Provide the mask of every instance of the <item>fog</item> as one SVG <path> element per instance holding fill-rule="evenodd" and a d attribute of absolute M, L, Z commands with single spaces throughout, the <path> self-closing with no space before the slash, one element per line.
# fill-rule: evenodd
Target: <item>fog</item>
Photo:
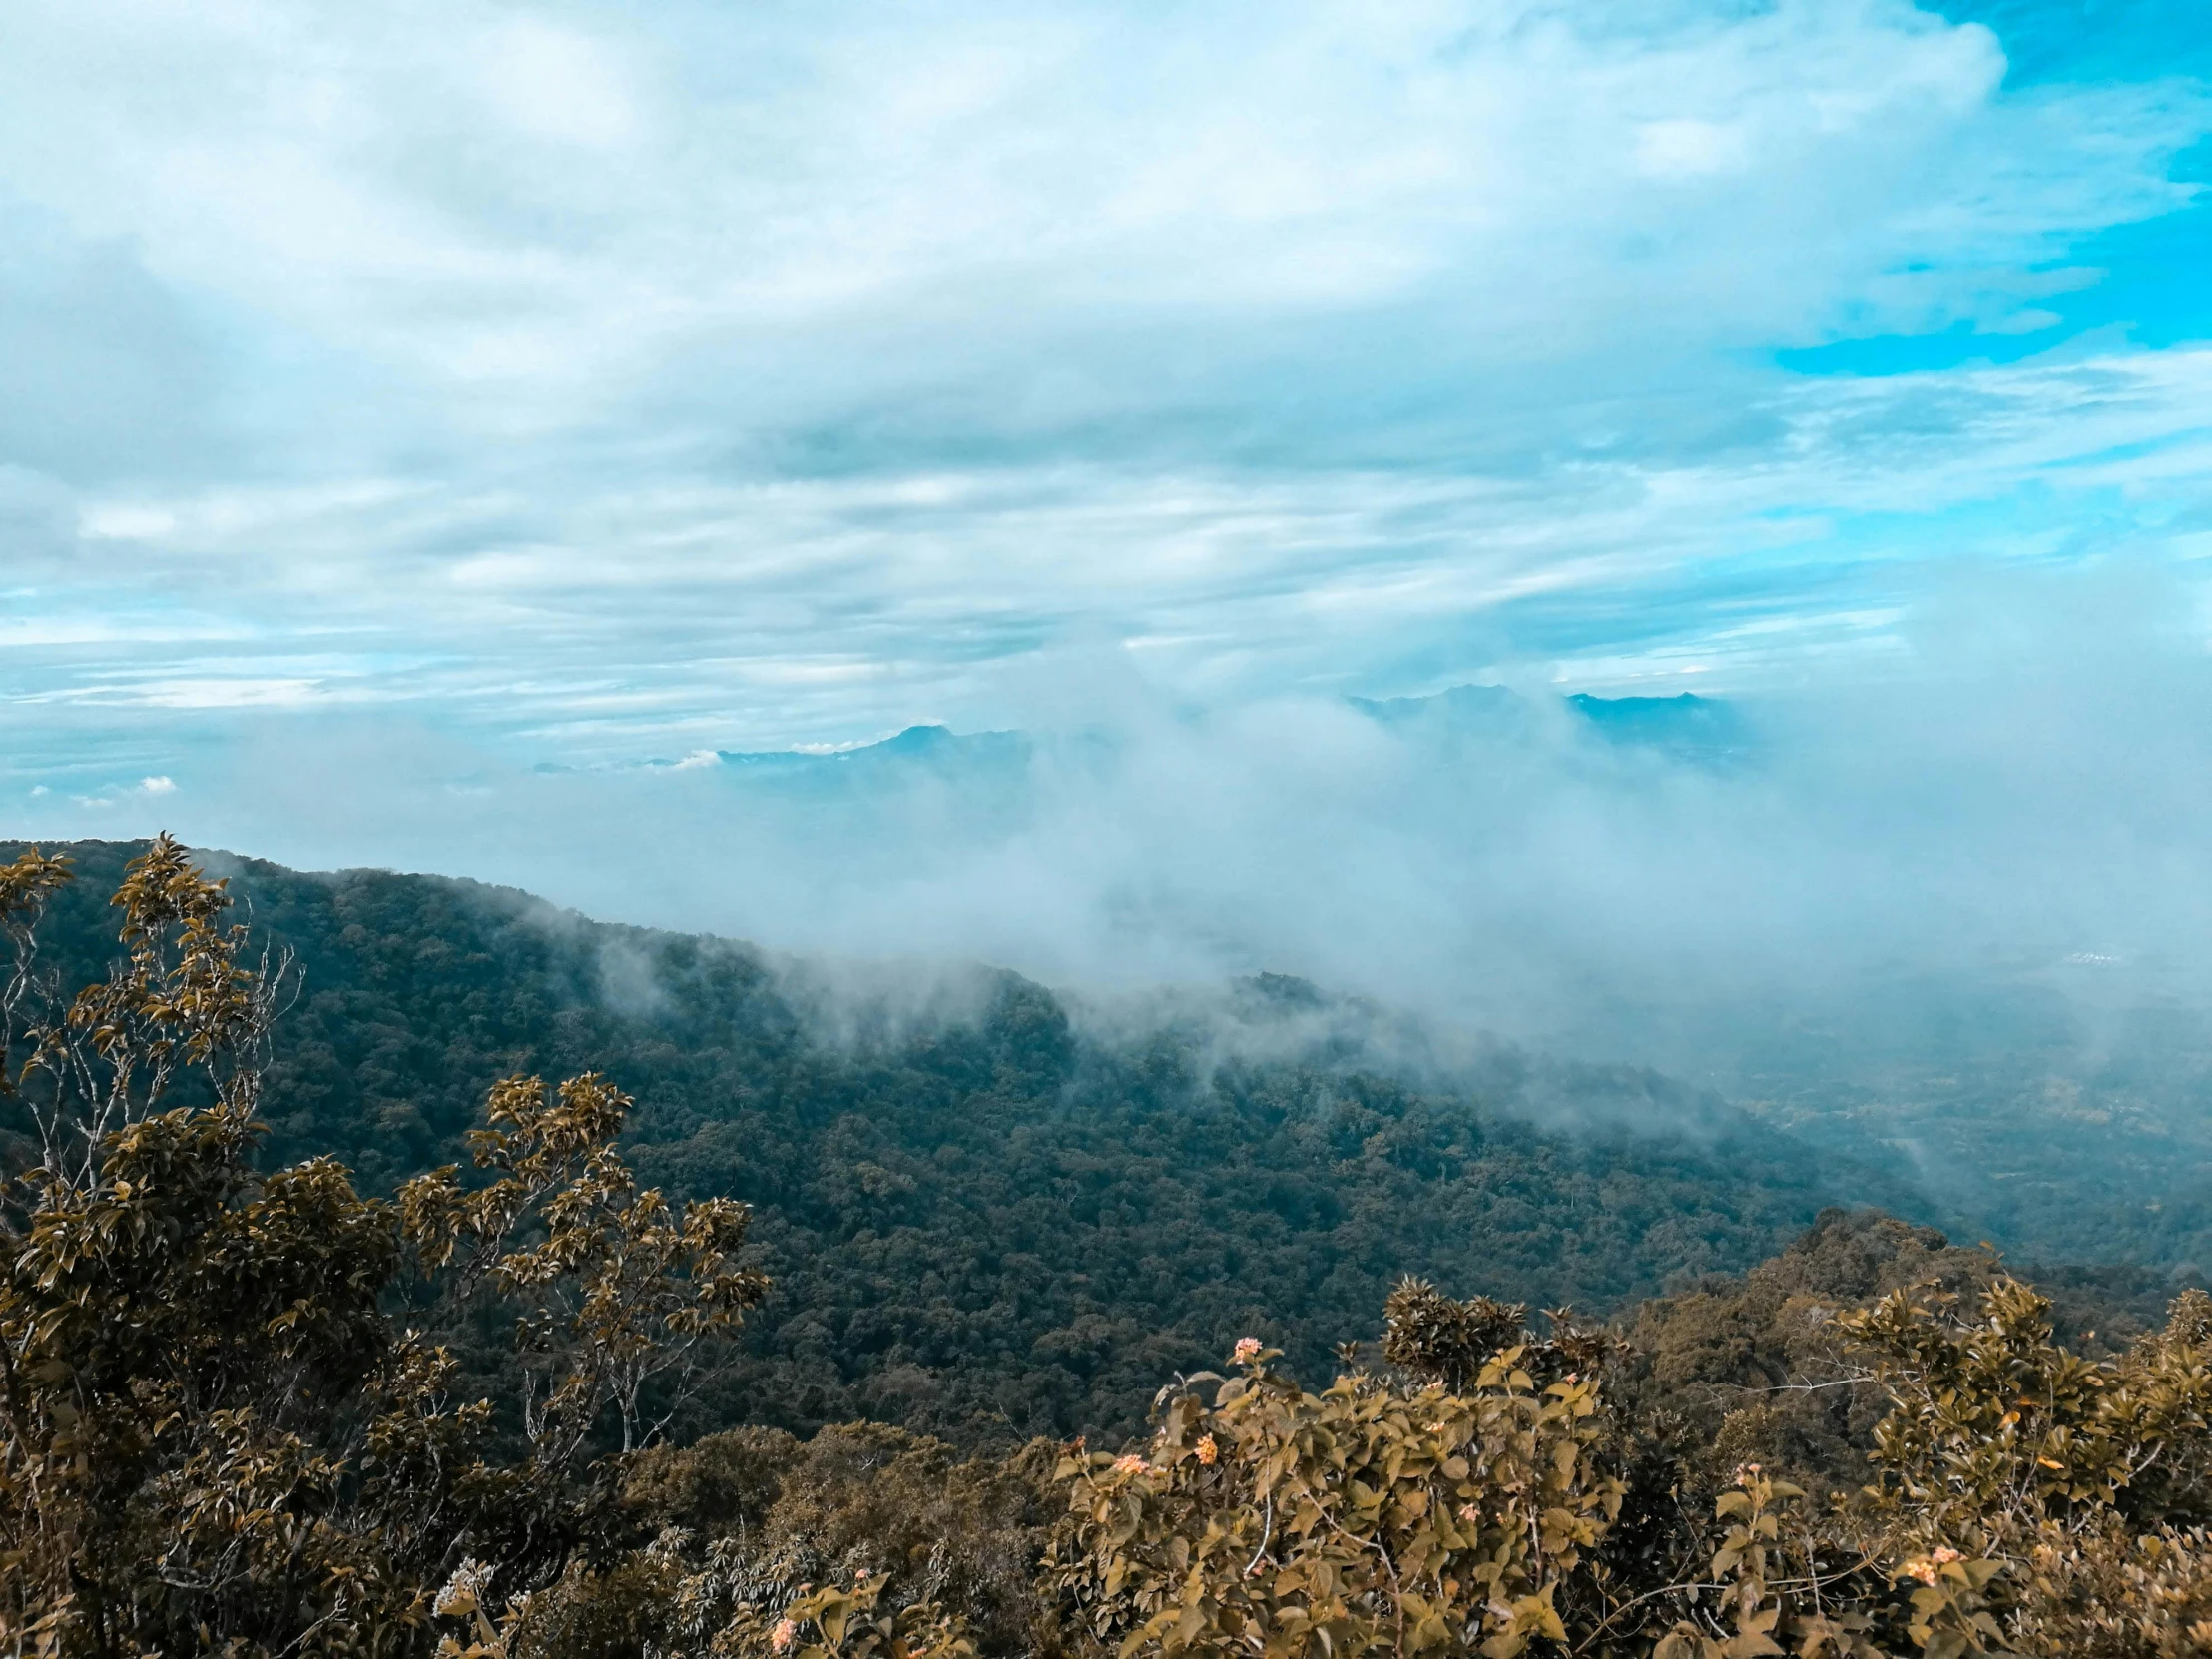
<path fill-rule="evenodd" d="M 1397 706 L 1393 719 L 1331 694 L 1195 707 L 1100 647 L 1041 655 L 1000 690 L 1006 737 L 911 739 L 834 758 L 670 757 L 661 763 L 562 771 L 394 717 L 239 719 L 170 774 L 80 797 L 34 797 L 20 833 L 119 836 L 168 827 L 190 840 L 315 869 L 361 864 L 466 875 L 521 886 L 603 918 L 741 936 L 775 949 L 865 959 L 985 961 L 1099 997 L 1271 969 L 1379 1000 L 1441 1024 L 1699 1071 L 1779 1019 L 1857 1019 L 1859 1041 L 1905 1036 L 1898 986 L 2032 985 L 2086 1012 L 2203 998 L 2212 871 L 2207 669 L 2190 590 L 2153 572 L 2110 568 L 2030 579 L 1967 573 L 1897 632 L 1895 648 L 1729 699 L 1719 736 L 1611 736 L 1529 676 L 1508 693 Z"/>
<path fill-rule="evenodd" d="M 311 869 L 369 865 L 494 880 L 600 918 L 746 939 L 788 959 L 793 992 L 830 1036 L 968 1016 L 986 965 L 1031 975 L 1103 1032 L 1213 1018 L 1242 1045 L 1345 1029 L 1420 1070 L 1481 1065 L 1500 1040 L 1534 1055 L 1655 1067 L 1849 1157 L 1879 1156 L 1958 1226 L 2049 1243 L 2050 1252 L 2193 1259 L 2212 1251 L 2212 673 L 2193 587 L 2152 568 L 2107 564 L 2039 574 L 1961 568 L 1872 650 L 1703 701 L 1577 706 L 1535 666 L 1503 664 L 1485 691 L 1408 688 L 1397 703 L 1316 694 L 1205 705 L 1147 678 L 1126 650 L 1097 642 L 1036 655 L 970 718 L 837 755 L 679 756 L 573 768 L 383 714 L 319 722 L 238 717 L 196 748 L 142 727 L 130 739 L 171 771 L 27 801 L 15 833 L 116 838 L 169 828 L 188 840 Z M 1269 1038 L 1235 1019 L 1233 979 L 1261 971 L 1297 976 L 1350 1003 Z M 643 961 L 609 959 L 609 1002 L 649 1014 L 655 988 Z"/>

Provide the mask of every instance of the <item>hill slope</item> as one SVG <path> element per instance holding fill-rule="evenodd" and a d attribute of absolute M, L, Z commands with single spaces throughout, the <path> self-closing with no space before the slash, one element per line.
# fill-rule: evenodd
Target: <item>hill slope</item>
<path fill-rule="evenodd" d="M 1672 1276 L 1747 1267 L 1836 1201 L 1907 1202 L 1896 1187 L 1649 1072 L 1564 1065 L 1497 1047 L 1441 1063 L 1374 1011 L 1268 975 L 1170 1016 L 1093 1029 L 1046 989 L 1007 973 L 883 977 L 873 990 L 839 989 L 821 971 L 719 940 L 592 923 L 510 890 L 367 870 L 316 876 L 217 857 L 259 928 L 296 955 L 303 989 L 279 1028 L 269 1108 L 273 1158 L 336 1152 L 373 1188 L 454 1160 L 494 1077 L 602 1069 L 637 1097 L 630 1151 L 646 1178 L 689 1193 L 728 1193 L 756 1205 L 759 1251 L 778 1291 L 702 1407 L 710 1418 L 811 1427 L 866 1414 L 969 1441 L 1045 1434 L 1133 1432 L 1163 1376 L 1214 1363 L 1234 1337 L 1257 1332 L 1316 1375 L 1336 1342 L 1369 1337 L 1389 1285 L 1408 1272 L 1515 1300 L 1604 1311 L 1657 1291 Z M 133 847 L 91 843 L 72 848 L 81 878 L 50 920 L 48 954 L 76 982 L 112 949 L 103 902 Z"/>

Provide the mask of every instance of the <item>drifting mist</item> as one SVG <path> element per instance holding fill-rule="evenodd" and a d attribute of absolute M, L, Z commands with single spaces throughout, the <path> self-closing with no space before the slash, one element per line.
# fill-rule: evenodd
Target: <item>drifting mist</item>
<path fill-rule="evenodd" d="M 1943 606 L 1906 625 L 1907 649 L 1833 677 L 1693 706 L 1580 710 L 1543 686 L 1379 705 L 1316 695 L 1197 709 L 1146 684 L 1117 652 L 1041 658 L 1025 687 L 1032 718 L 993 736 L 924 731 L 842 756 L 698 756 L 570 771 L 486 751 L 392 720 L 240 722 L 237 742 L 178 764 L 158 788 L 32 800 L 26 832 L 123 835 L 168 826 L 195 841 L 306 865 L 374 864 L 496 879 L 609 918 L 748 937 L 774 948 L 856 957 L 982 960 L 1097 994 L 1268 969 L 1303 975 L 1442 1022 L 1691 1066 L 1722 1022 L 1841 1016 L 1937 980 L 2045 986 L 2084 1008 L 2198 996 L 2212 879 L 2212 796 L 2205 773 L 2207 665 L 2183 634 L 2183 592 L 2147 574 L 2111 572 L 1954 583 Z"/>

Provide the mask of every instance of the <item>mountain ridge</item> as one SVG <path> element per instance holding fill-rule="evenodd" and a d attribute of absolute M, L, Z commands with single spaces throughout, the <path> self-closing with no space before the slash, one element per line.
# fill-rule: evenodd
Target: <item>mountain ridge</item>
<path fill-rule="evenodd" d="M 1528 740 L 1536 735 L 1553 712 L 1566 717 L 1567 730 L 1595 737 L 1609 745 L 1669 751 L 1682 758 L 1716 758 L 1746 752 L 1752 741 L 1746 716 L 1735 702 L 1686 692 L 1669 697 L 1634 696 L 1610 698 L 1581 693 L 1560 696 L 1548 706 L 1504 686 L 1469 683 L 1424 696 L 1379 699 L 1348 695 L 1339 702 L 1382 727 L 1412 734 L 1449 732 L 1457 736 Z M 712 749 L 679 759 L 661 758 L 639 764 L 661 768 L 714 765 L 759 777 L 825 776 L 842 769 L 864 770 L 903 763 L 943 766 L 960 762 L 1026 763 L 1040 739 L 1020 728 L 961 732 L 944 723 L 915 723 L 879 740 L 830 749 L 745 751 Z M 1086 732 L 1078 738 L 1098 745 L 1111 740 Z"/>
<path fill-rule="evenodd" d="M 304 978 L 273 1053 L 266 1110 L 272 1159 L 335 1153 L 374 1191 L 462 1155 L 490 1081 L 509 1073 L 605 1072 L 637 1098 L 626 1140 L 642 1178 L 675 1194 L 734 1196 L 755 1206 L 758 1261 L 780 1288 L 698 1406 L 708 1420 L 762 1420 L 801 1430 L 863 1415 L 928 1428 L 964 1442 L 1035 1433 L 1134 1432 L 1160 1377 L 1198 1368 L 1253 1330 L 1318 1369 L 1338 1342 L 1367 1335 L 1375 1306 L 1406 1272 L 1537 1304 L 1610 1310 L 1690 1275 L 1750 1266 L 1834 1203 L 1912 1204 L 1910 1189 L 1872 1165 L 1811 1157 L 1789 1136 L 1645 1068 L 1577 1065 L 1497 1044 L 1427 1074 L 1384 1049 L 1387 1017 L 1289 977 L 1253 978 L 1167 1020 L 1115 1028 L 1020 975 L 984 968 L 889 996 L 731 941 L 594 922 L 511 889 L 369 870 L 309 876 L 256 859 L 212 859 L 265 937 L 294 953 Z M 113 954 L 104 898 L 133 845 L 79 843 L 80 880 L 54 912 L 49 960 L 80 980 Z"/>

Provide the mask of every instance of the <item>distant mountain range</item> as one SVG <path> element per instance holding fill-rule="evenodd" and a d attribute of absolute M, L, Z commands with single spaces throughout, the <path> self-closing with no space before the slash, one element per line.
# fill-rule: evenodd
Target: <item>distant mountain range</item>
<path fill-rule="evenodd" d="M 942 725 L 914 725 L 875 743 L 831 751 L 713 752 L 718 763 L 764 776 L 807 775 L 841 769 L 960 765 L 1002 766 L 1026 764 L 1034 747 L 1028 735 L 1014 730 L 962 734 Z"/>
<path fill-rule="evenodd" d="M 1352 710 L 1413 741 L 1453 748 L 1471 743 L 1534 742 L 1547 735 L 1565 739 L 1594 738 L 1610 747 L 1648 750 L 1674 759 L 1704 764 L 1728 764 L 1749 758 L 1755 746 L 1750 724 L 1738 704 L 1699 696 L 1605 698 L 1583 693 L 1540 702 L 1502 686 L 1469 684 L 1424 697 L 1343 700 Z M 942 724 L 914 725 L 872 744 L 831 751 L 712 751 L 711 762 L 763 780 L 858 782 L 859 777 L 917 772 L 1012 776 L 1028 765 L 1039 741 L 1018 729 L 961 734 Z M 1115 741 L 1104 734 L 1088 733 L 1055 741 L 1107 754 Z M 682 762 L 660 761 L 653 766 L 702 765 L 708 755 Z"/>
<path fill-rule="evenodd" d="M 1545 704 L 1498 685 L 1463 685 L 1428 697 L 1382 700 L 1347 698 L 1351 707 L 1383 725 L 1412 733 L 1475 739 L 1533 738 L 1546 732 L 1595 737 L 1610 745 L 1648 748 L 1667 752 L 1678 758 L 1714 761 L 1747 756 L 1753 742 L 1749 724 L 1737 704 L 1687 693 L 1668 698 L 1642 697 L 1606 698 L 1577 693 Z"/>

